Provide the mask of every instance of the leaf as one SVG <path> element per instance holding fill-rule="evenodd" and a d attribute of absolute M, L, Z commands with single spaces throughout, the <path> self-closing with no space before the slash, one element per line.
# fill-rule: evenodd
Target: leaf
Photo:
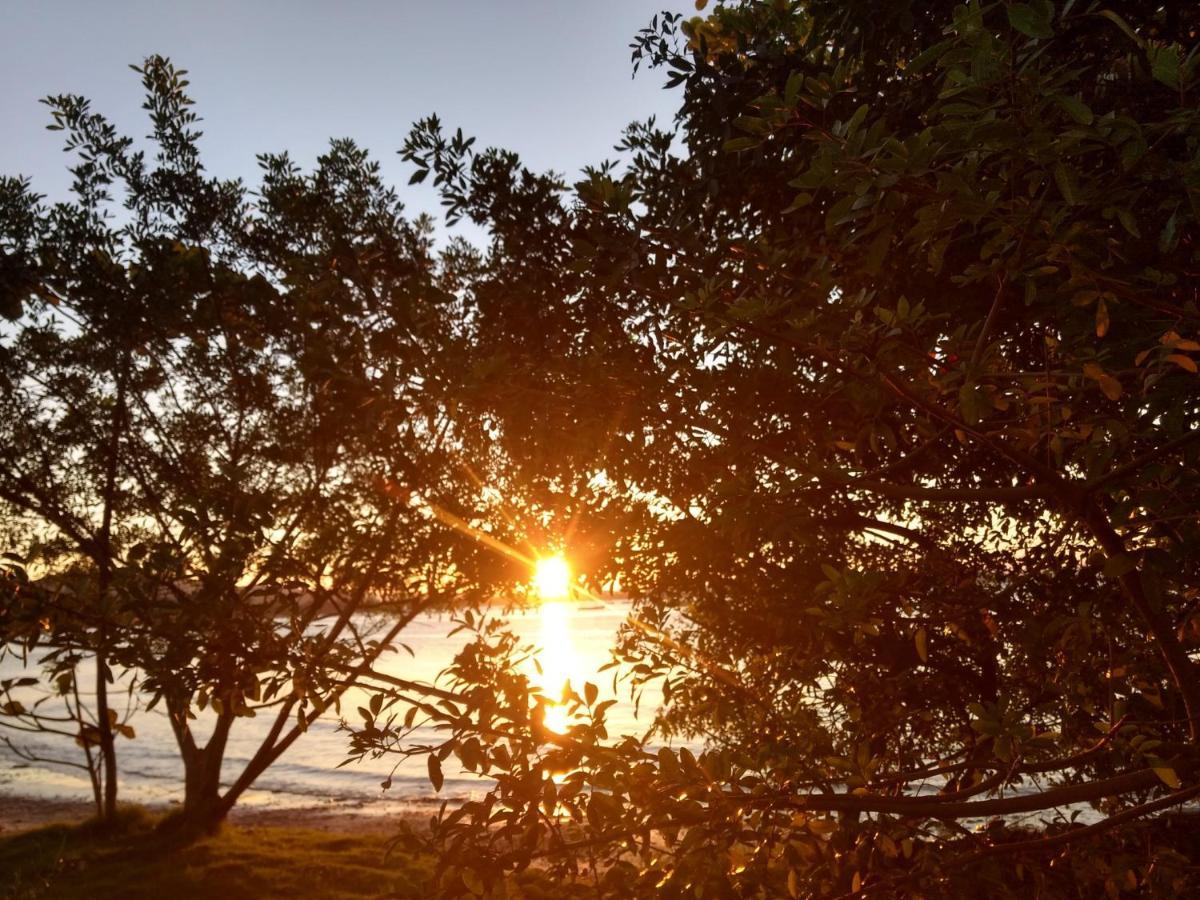
<path fill-rule="evenodd" d="M 440 791 L 444 782 L 444 778 L 440 762 L 436 755 L 431 753 L 427 758 L 428 772 L 430 781 L 436 792 Z"/>
<path fill-rule="evenodd" d="M 1180 85 L 1180 74 L 1181 62 L 1178 44 L 1170 44 L 1163 46 L 1152 46 L 1147 49 L 1147 53 L 1151 66 L 1151 73 L 1154 78 L 1165 85 L 1174 89 L 1178 89 Z"/>
<path fill-rule="evenodd" d="M 1164 784 L 1173 789 L 1179 789 L 1181 786 L 1181 782 L 1177 774 L 1173 768 L 1165 766 L 1153 767 L 1154 772 Z"/>
<path fill-rule="evenodd" d="M 746 132 L 759 135 L 767 133 L 770 129 L 766 121 L 760 117 L 750 116 L 738 116 L 733 123 L 734 127 Z"/>
<path fill-rule="evenodd" d="M 953 42 L 948 40 L 934 45 L 923 51 L 908 64 L 906 72 L 912 74 L 918 74 L 938 59 L 949 49 Z"/>
<path fill-rule="evenodd" d="M 557 804 L 557 787 L 552 777 L 548 778 L 543 784 L 541 801 L 543 808 L 547 815 L 552 815 Z"/>
<path fill-rule="evenodd" d="M 760 142 L 760 138 L 750 137 L 738 137 L 726 141 L 723 145 L 723 150 L 727 152 L 735 152 L 752 148 L 758 146 Z"/>
<path fill-rule="evenodd" d="M 887 833 L 879 833 L 877 842 L 885 855 L 890 858 L 896 858 L 900 852 L 894 840 Z"/>
<path fill-rule="evenodd" d="M 1105 18 L 1112 22 L 1121 30 L 1139 47 L 1143 47 L 1143 42 L 1134 31 L 1130 25 L 1118 14 L 1110 10 L 1100 10 L 1096 14 Z"/>
<path fill-rule="evenodd" d="M 927 635 L 926 630 L 923 626 L 917 629 L 914 639 L 916 651 L 922 663 L 928 663 Z"/>
<path fill-rule="evenodd" d="M 1053 175 L 1060 192 L 1066 202 L 1071 205 L 1079 204 L 1077 185 L 1073 172 L 1063 163 L 1059 163 L 1054 166 Z"/>
<path fill-rule="evenodd" d="M 807 825 L 810 831 L 821 836 L 829 835 L 837 831 L 837 824 L 833 820 L 823 818 L 817 819 L 816 818 L 808 820 Z"/>
<path fill-rule="evenodd" d="M 799 96 L 800 91 L 803 85 L 803 72 L 797 71 L 791 74 L 788 79 L 785 86 L 784 99 L 786 105 L 791 106 L 795 105 Z"/>
<path fill-rule="evenodd" d="M 959 405 L 964 421 L 970 425 L 977 425 L 991 409 L 991 403 L 978 385 L 969 383 L 963 385 L 958 392 Z"/>
<path fill-rule="evenodd" d="M 1141 236 L 1136 219 L 1131 211 L 1119 207 L 1116 211 L 1117 216 L 1122 225 L 1131 236 L 1140 238 Z"/>
<path fill-rule="evenodd" d="M 129 739 L 134 739 L 136 735 L 135 729 L 131 726 L 126 724 L 118 724 L 114 726 L 117 733 Z"/>
<path fill-rule="evenodd" d="M 811 194 L 802 192 L 797 194 L 794 198 L 792 202 L 783 212 L 788 213 L 804 208 L 812 203 L 813 198 Z"/>
<path fill-rule="evenodd" d="M 868 115 L 869 106 L 866 104 L 859 106 L 846 125 L 845 133 L 847 137 L 852 136 L 861 125 Z"/>
<path fill-rule="evenodd" d="M 832 205 L 827 212 L 825 225 L 827 232 L 832 233 L 835 227 L 853 218 L 854 204 L 859 198 L 852 194 L 844 197 Z"/>
<path fill-rule="evenodd" d="M 596 685 L 590 682 L 585 682 L 584 687 L 584 692 L 586 704 L 589 708 L 594 704 L 598 697 L 598 689 Z"/>
<path fill-rule="evenodd" d="M 1198 371 L 1197 363 L 1190 357 L 1184 354 L 1176 353 L 1172 353 L 1165 358 L 1189 372 L 1194 373 Z"/>
<path fill-rule="evenodd" d="M 1095 326 L 1096 336 L 1101 339 L 1107 334 L 1110 326 L 1110 318 L 1105 300 L 1102 297 L 1097 304 Z"/>
<path fill-rule="evenodd" d="M 1080 100 L 1074 97 L 1063 95 L 1055 95 L 1054 99 L 1075 122 L 1082 125 L 1091 125 L 1094 120 L 1094 116 L 1090 108 Z"/>
<path fill-rule="evenodd" d="M 1048 17 L 1041 11 L 1029 4 L 1017 3 L 1007 7 L 1007 14 L 1010 25 L 1021 33 L 1033 38 L 1051 38 L 1054 34 Z"/>
<path fill-rule="evenodd" d="M 477 873 L 473 870 L 468 868 L 461 869 L 461 878 L 464 885 L 471 894 L 478 896 L 482 896 L 484 892 L 484 886 Z"/>
<path fill-rule="evenodd" d="M 1158 247 L 1160 252 L 1166 254 L 1173 251 L 1178 242 L 1176 231 L 1176 226 L 1178 214 L 1176 210 L 1167 220 L 1159 236 Z"/>
<path fill-rule="evenodd" d="M 1088 363 L 1083 366 L 1083 373 L 1089 378 L 1096 381 L 1107 398 L 1115 402 L 1122 396 L 1122 386 L 1119 380 L 1105 372 L 1096 363 Z"/>

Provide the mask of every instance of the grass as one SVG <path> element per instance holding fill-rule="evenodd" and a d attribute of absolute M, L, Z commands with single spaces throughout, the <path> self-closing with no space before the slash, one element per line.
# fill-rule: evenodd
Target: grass
<path fill-rule="evenodd" d="M 126 810 L 117 833 L 102 834 L 93 824 L 52 826 L 0 839 L 0 897 L 23 900 L 27 898 L 153 900 L 190 900 L 196 898 L 231 900 L 277 897 L 307 898 L 420 897 L 433 868 L 432 860 L 398 853 L 385 859 L 387 838 L 376 835 L 347 835 L 294 828 L 225 826 L 218 835 L 182 847 L 169 845 L 154 829 L 154 820 L 142 810 Z"/>

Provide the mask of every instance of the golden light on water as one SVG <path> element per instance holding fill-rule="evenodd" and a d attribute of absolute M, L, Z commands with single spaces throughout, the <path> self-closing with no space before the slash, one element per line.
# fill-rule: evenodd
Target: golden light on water
<path fill-rule="evenodd" d="M 549 699 L 561 697 L 577 666 L 577 655 L 572 642 L 571 625 L 572 608 L 569 599 L 571 580 L 570 567 L 561 554 L 537 560 L 532 585 L 540 600 L 541 630 L 539 661 L 541 671 L 535 680 L 544 695 Z M 566 732 L 568 725 L 567 707 L 557 702 L 547 702 L 544 727 L 559 733 Z"/>
<path fill-rule="evenodd" d="M 570 622 L 571 612 L 569 603 L 562 601 L 545 601 L 541 607 L 541 649 L 539 660 L 542 671 L 539 685 L 547 698 L 557 698 L 561 696 L 572 675 L 576 659 L 572 644 Z M 560 733 L 566 732 L 568 725 L 567 709 L 562 703 L 552 702 L 547 704 L 544 724 L 548 729 Z"/>

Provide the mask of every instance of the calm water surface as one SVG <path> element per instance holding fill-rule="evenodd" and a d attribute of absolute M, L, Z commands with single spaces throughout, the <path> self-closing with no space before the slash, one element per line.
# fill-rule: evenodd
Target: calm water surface
<path fill-rule="evenodd" d="M 400 757 L 391 756 L 335 768 L 347 755 L 347 733 L 338 730 L 339 715 L 332 710 L 314 724 L 242 798 L 244 805 L 291 807 L 319 804 L 349 805 L 383 813 L 392 805 L 379 800 L 418 802 L 434 799 L 423 756 L 401 761 L 386 795 L 380 786 Z M 625 686 L 612 695 L 612 671 L 595 674 L 608 661 L 618 628 L 629 611 L 624 603 L 613 603 L 595 610 L 563 605 L 547 617 L 537 608 L 509 617 L 513 630 L 527 642 L 544 649 L 540 655 L 547 678 L 567 677 L 581 693 L 583 680 L 591 680 L 601 688 L 601 698 L 612 697 L 619 701 L 608 713 L 609 734 L 644 733 L 660 697 L 648 688 L 642 700 L 640 719 L 636 717 Z M 167 718 L 157 710 L 138 713 L 132 721 L 138 736 L 133 740 L 118 739 L 122 800 L 141 803 L 178 803 L 182 794 L 182 768 Z M 400 637 L 414 652 L 389 654 L 378 668 L 404 678 L 432 683 L 468 639 L 464 634 L 446 637 L 452 626 L 447 617 L 414 620 Z M 84 772 L 61 766 L 24 762 L 0 744 L 0 789 L 27 795 L 88 800 L 92 794 Z M 237 777 L 274 719 L 268 710 L 257 718 L 237 720 L 230 736 L 223 770 L 227 781 Z M 445 783 L 438 799 L 482 794 L 490 782 L 469 774 L 455 771 L 447 762 Z M 7 733 L 41 755 L 75 758 L 79 751 L 68 739 Z M 342 710 L 353 724 L 358 718 L 355 708 L 366 703 L 352 690 L 342 699 Z M 29 674 L 11 656 L 0 662 L 0 678 Z M 415 733 L 415 743 L 437 741 L 437 732 Z M 202 735 L 211 724 L 200 718 L 195 730 Z"/>

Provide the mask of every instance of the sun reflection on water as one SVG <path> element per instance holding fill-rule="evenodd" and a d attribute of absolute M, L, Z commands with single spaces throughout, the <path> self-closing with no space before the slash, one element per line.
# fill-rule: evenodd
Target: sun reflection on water
<path fill-rule="evenodd" d="M 541 646 L 539 661 L 542 669 L 539 686 L 548 699 L 555 700 L 561 697 L 573 674 L 577 659 L 572 642 L 571 627 L 571 610 L 569 601 L 545 601 L 541 607 Z M 547 703 L 545 725 L 548 729 L 560 733 L 566 732 L 568 725 L 567 707 L 560 702 Z"/>
<path fill-rule="evenodd" d="M 568 711 L 565 705 L 555 701 L 562 696 L 578 666 L 578 657 L 573 645 L 571 626 L 572 610 L 570 598 L 571 575 L 569 566 L 561 555 L 538 559 L 533 578 L 533 587 L 540 600 L 541 634 L 538 661 L 542 672 L 533 679 L 548 700 L 544 723 L 546 728 L 557 733 L 564 733 L 568 727 Z"/>

